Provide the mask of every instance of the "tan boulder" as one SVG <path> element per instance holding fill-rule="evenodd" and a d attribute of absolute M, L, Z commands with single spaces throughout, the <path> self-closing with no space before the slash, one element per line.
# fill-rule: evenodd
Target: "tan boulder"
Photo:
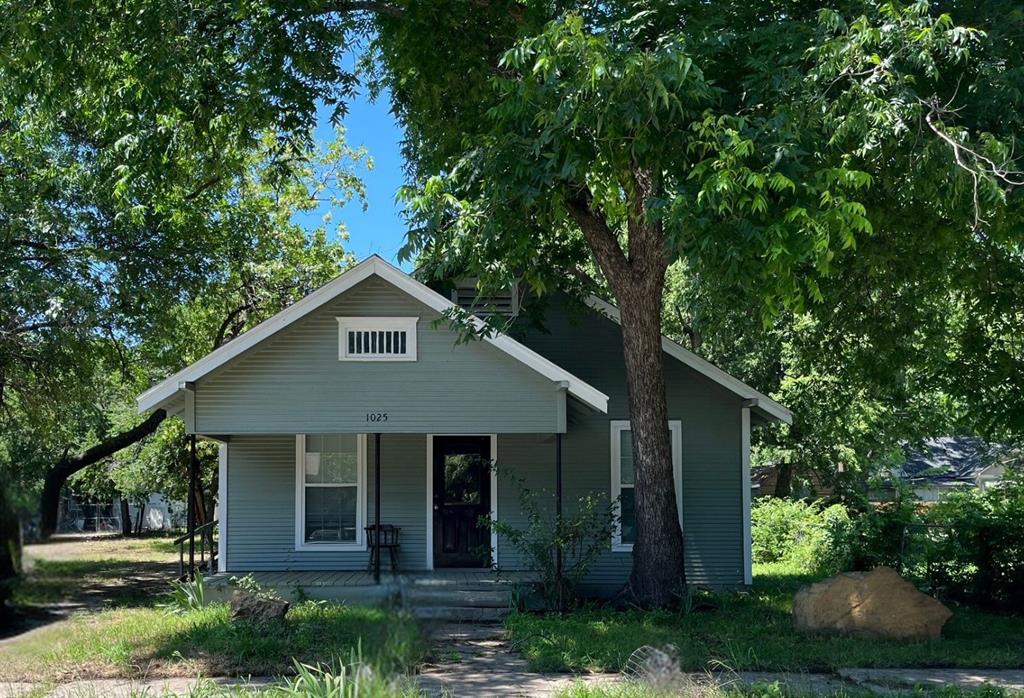
<path fill-rule="evenodd" d="M 928 638 L 937 639 L 941 637 L 942 627 L 952 614 L 948 608 L 937 600 L 919 591 L 890 567 L 879 567 L 869 572 L 853 572 L 840 574 L 800 589 L 794 598 L 793 613 L 796 630 L 808 632 L 827 632 L 902 639 Z"/>

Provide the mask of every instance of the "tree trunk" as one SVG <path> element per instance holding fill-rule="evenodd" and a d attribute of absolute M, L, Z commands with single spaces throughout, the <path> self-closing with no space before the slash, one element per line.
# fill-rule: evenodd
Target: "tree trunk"
<path fill-rule="evenodd" d="M 787 460 L 779 464 L 774 493 L 775 498 L 786 498 L 790 496 L 792 492 L 793 464 Z"/>
<path fill-rule="evenodd" d="M 122 496 L 120 499 L 120 510 L 121 528 L 122 536 L 126 537 L 130 537 L 132 533 L 131 523 L 131 519 L 128 500 Z"/>
<path fill-rule="evenodd" d="M 160 409 L 153 412 L 145 421 L 130 429 L 112 436 L 81 453 L 62 457 L 46 475 L 40 503 L 41 525 L 41 534 L 44 538 L 50 536 L 56 530 L 61 489 L 70 476 L 84 468 L 105 458 L 153 433 L 166 416 L 166 412 Z"/>
<path fill-rule="evenodd" d="M 628 592 L 636 602 L 645 606 L 662 607 L 676 604 L 685 588 L 684 549 L 676 499 L 661 344 L 660 294 L 653 295 L 649 284 L 634 284 L 637 288 L 619 287 L 620 314 L 628 387 L 635 473 L 635 490 L 636 541 L 633 547 L 633 567 L 629 580 Z"/>
<path fill-rule="evenodd" d="M 569 212 L 580 228 L 619 305 L 633 442 L 635 488 L 636 541 L 633 547 L 633 566 L 625 593 L 633 602 L 646 607 L 675 606 L 686 586 L 683 537 L 678 517 L 668 420 L 661 341 L 661 314 L 666 270 L 671 260 L 660 223 L 651 223 L 645 209 L 647 201 L 659 198 L 660 186 L 657 176 L 638 170 L 634 174 L 634 190 L 629 194 L 628 255 L 623 250 L 617 233 L 600 212 L 593 209 L 589 191 L 582 186 L 566 201 Z"/>
<path fill-rule="evenodd" d="M 146 504 L 144 502 L 140 503 L 140 504 L 136 519 L 135 526 L 135 535 L 141 537 L 143 530 L 143 526 Z"/>

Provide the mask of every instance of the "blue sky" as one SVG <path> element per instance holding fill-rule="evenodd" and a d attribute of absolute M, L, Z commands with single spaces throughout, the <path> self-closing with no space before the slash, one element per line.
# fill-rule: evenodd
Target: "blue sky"
<path fill-rule="evenodd" d="M 349 104 L 349 111 L 344 120 L 347 142 L 351 147 L 365 146 L 374 162 L 373 170 L 359 172 L 366 185 L 367 210 L 363 211 L 358 201 L 332 211 L 333 223 L 345 222 L 350 238 L 344 247 L 359 259 L 375 253 L 397 265 L 397 254 L 404 241 L 405 225 L 401 217 L 401 205 L 396 202 L 395 195 L 404 182 L 402 169 L 403 165 L 399 144 L 404 134 L 389 111 L 388 94 L 372 103 L 363 95 Z M 329 122 L 330 109 L 320 109 L 316 136 L 319 141 L 328 142 L 334 137 L 333 128 Z M 300 217 L 298 221 L 311 229 L 318 225 L 328 206 L 324 206 L 315 213 Z M 401 265 L 408 269 L 410 264 Z"/>

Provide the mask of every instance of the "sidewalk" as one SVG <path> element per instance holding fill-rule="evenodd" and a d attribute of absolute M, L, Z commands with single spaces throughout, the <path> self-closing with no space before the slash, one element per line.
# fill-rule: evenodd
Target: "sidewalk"
<path fill-rule="evenodd" d="M 436 639 L 451 642 L 451 650 L 460 656 L 451 662 L 425 668 L 417 677 L 417 683 L 426 695 L 459 697 L 484 695 L 505 698 L 523 696 L 548 696 L 578 680 L 587 683 L 613 683 L 622 679 L 616 674 L 582 675 L 539 673 L 529 671 L 524 660 L 508 654 L 501 637 L 467 636 L 450 631 L 451 635 Z M 1024 691 L 1024 670 L 954 669 L 841 669 L 834 674 L 820 673 L 747 672 L 717 675 L 688 674 L 694 684 L 717 683 L 723 687 L 776 683 L 803 695 L 831 695 L 856 689 L 881 695 L 906 694 L 919 687 L 933 690 L 952 685 L 968 690 L 988 685 L 1012 691 Z M 201 681 L 184 677 L 141 681 L 106 679 L 75 681 L 55 687 L 45 694 L 40 693 L 41 686 L 29 683 L 0 683 L 0 698 L 13 698 L 28 695 L 44 695 L 54 698 L 129 698 L 143 694 L 159 698 L 163 696 L 187 696 Z M 202 679 L 205 684 L 239 688 L 258 688 L 272 685 L 277 681 L 269 677 L 256 677 L 246 680 L 229 677 Z"/>

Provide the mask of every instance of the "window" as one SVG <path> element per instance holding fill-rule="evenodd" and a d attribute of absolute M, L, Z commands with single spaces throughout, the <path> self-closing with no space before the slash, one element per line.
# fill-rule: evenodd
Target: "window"
<path fill-rule="evenodd" d="M 297 436 L 297 454 L 296 547 L 314 549 L 341 549 L 364 548 L 366 445 L 365 434 L 311 434 Z"/>
<path fill-rule="evenodd" d="M 383 317 L 373 318 L 351 317 L 338 317 L 339 329 L 339 360 L 346 361 L 416 361 L 416 328 L 418 317 Z"/>
<path fill-rule="evenodd" d="M 629 421 L 611 421 L 611 498 L 618 501 L 618 512 L 620 520 L 613 532 L 612 550 L 617 551 L 631 551 L 635 538 L 635 516 L 634 471 L 632 434 Z M 676 501 L 682 526 L 681 467 L 681 422 L 673 419 L 669 423 Z"/>

